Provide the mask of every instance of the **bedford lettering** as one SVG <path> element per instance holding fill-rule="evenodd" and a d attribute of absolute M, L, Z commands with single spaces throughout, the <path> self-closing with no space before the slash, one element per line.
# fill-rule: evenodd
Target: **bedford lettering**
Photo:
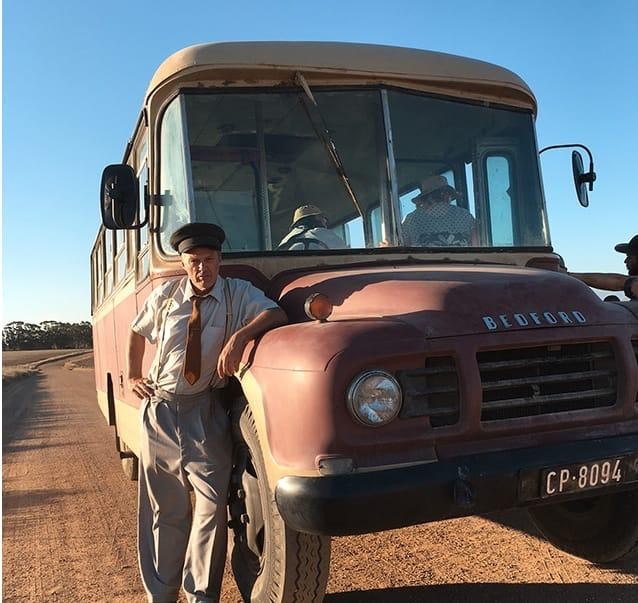
<path fill-rule="evenodd" d="M 490 330 L 494 330 L 498 329 L 498 326 L 493 319 L 489 316 L 485 316 L 484 315 L 483 320 L 489 331 Z"/>
<path fill-rule="evenodd" d="M 554 313 L 547 311 L 540 312 L 516 313 L 511 315 L 505 314 L 501 314 L 494 317 L 488 315 L 481 317 L 488 330 L 497 330 L 500 328 L 510 328 L 517 325 L 521 327 L 534 326 L 572 325 L 575 323 L 584 324 L 588 321 L 582 312 L 578 311 L 558 311 Z"/>

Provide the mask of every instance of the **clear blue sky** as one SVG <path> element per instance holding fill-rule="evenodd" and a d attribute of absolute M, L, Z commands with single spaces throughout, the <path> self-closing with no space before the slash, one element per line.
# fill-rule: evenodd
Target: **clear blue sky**
<path fill-rule="evenodd" d="M 622 0 L 599 2 L 540 0 L 533 2 L 474 0 L 434 2 L 427 0 L 293 2 L 279 0 L 231 2 L 189 0 L 185 2 L 154 1 L 4 0 L 3 19 L 3 322 L 57 320 L 73 322 L 90 319 L 89 255 L 98 227 L 98 188 L 102 167 L 120 160 L 136 120 L 149 79 L 162 60 L 179 48 L 202 42 L 248 40 L 330 40 L 389 44 L 448 52 L 497 63 L 519 74 L 535 92 L 539 105 L 537 128 L 539 146 L 582 141 L 593 150 L 598 179 L 587 210 L 578 206 L 571 180 L 570 151 L 555 151 L 541 156 L 553 244 L 572 271 L 625 271 L 621 256 L 612 247 L 638 233 L 638 195 L 634 178 L 638 170 L 638 1 Z"/>

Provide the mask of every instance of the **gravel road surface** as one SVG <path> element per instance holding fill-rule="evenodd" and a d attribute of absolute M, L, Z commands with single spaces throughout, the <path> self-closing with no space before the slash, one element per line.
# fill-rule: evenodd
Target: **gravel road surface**
<path fill-rule="evenodd" d="M 125 480 L 113 442 L 113 432 L 105 423 L 97 407 L 92 369 L 86 368 L 67 369 L 62 362 L 42 366 L 39 375 L 9 384 L 3 391 L 3 602 L 96 602 L 141 603 L 145 601 L 137 569 L 135 545 L 136 483 Z M 616 567 L 600 567 L 559 552 L 541 539 L 522 511 L 456 520 L 358 537 L 334 539 L 327 603 L 487 602 L 601 603 L 638 601 L 638 554 L 633 554 Z M 241 601 L 231 575 L 226 572 L 222 602 L 229 603 Z"/>

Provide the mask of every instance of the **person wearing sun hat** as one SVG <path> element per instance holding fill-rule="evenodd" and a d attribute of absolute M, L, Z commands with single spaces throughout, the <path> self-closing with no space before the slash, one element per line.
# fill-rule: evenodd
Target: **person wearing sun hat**
<path fill-rule="evenodd" d="M 346 248 L 345 242 L 328 228 L 328 219 L 321 209 L 313 204 L 306 204 L 297 208 L 294 213 L 290 230 L 282 240 L 276 250 L 310 250 L 341 249 Z"/>
<path fill-rule="evenodd" d="M 287 321 L 285 313 L 247 280 L 220 277 L 219 270 L 225 232 L 217 224 L 191 223 L 178 228 L 169 239 L 172 247 L 178 254 L 187 276 L 155 286 L 131 325 L 127 363 L 128 388 L 133 394 L 142 400 L 140 412 L 139 501 L 138 510 L 138 554 L 142 581 L 149 601 L 176 601 L 182 584 L 188 603 L 219 600 L 226 555 L 227 529 L 226 502 L 232 462 L 232 447 L 229 421 L 220 392 L 226 378 L 238 370 L 246 344 L 264 332 Z M 143 375 L 142 366 L 146 339 L 157 347 L 149 375 Z M 191 508 L 191 491 L 194 495 L 194 509 Z"/>
<path fill-rule="evenodd" d="M 404 246 L 433 247 L 448 247 L 471 246 L 476 245 L 476 226 L 475 219 L 467 209 L 451 203 L 452 200 L 461 198 L 461 194 L 451 186 L 443 175 L 431 175 L 421 182 L 421 192 L 411 200 L 417 208 L 405 217 L 402 223 L 402 234 Z"/>
<path fill-rule="evenodd" d="M 638 234 L 632 237 L 627 243 L 620 243 L 614 246 L 616 251 L 626 255 L 624 262 L 627 269 L 628 276 L 616 273 L 568 273 L 573 277 L 577 278 L 591 287 L 598 289 L 612 291 L 623 291 L 626 296 L 632 300 L 638 299 Z"/>

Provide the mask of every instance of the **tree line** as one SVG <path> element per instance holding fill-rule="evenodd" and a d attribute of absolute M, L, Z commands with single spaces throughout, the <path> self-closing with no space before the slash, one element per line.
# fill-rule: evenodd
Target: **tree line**
<path fill-rule="evenodd" d="M 18 350 L 47 349 L 92 349 L 92 338 L 91 323 L 87 321 L 76 323 L 67 323 L 55 321 L 46 321 L 36 324 L 19 321 L 13 321 L 2 328 L 2 349 L 7 351 Z"/>

